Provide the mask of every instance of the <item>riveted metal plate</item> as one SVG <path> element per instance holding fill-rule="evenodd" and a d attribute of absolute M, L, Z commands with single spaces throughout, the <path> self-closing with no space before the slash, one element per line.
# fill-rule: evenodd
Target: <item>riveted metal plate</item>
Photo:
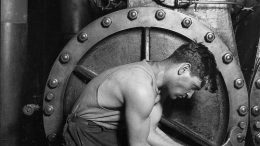
<path fill-rule="evenodd" d="M 259 64 L 260 64 L 259 60 L 258 60 L 255 67 L 253 79 L 250 85 L 250 120 L 250 129 L 252 138 L 254 145 L 260 145 L 260 137 L 259 130 L 260 112 L 260 108 L 259 110 L 260 102 L 260 90 L 258 84 L 260 76 L 260 68 Z"/>

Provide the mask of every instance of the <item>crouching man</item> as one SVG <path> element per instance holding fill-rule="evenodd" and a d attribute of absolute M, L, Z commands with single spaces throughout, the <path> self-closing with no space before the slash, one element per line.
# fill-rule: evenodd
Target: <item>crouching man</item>
<path fill-rule="evenodd" d="M 192 42 L 181 46 L 170 56 L 166 59 L 158 62 L 152 61 L 143 61 L 115 67 L 105 71 L 93 79 L 87 84 L 78 100 L 74 105 L 72 112 L 68 117 L 65 125 L 63 134 L 66 146 L 115 146 L 119 145 L 142 146 L 176 146 L 181 144 L 176 143 L 157 127 L 159 121 L 162 115 L 161 99 L 160 92 L 168 93 L 165 97 L 174 99 L 179 98 L 191 98 L 195 90 L 200 90 L 204 83 L 215 81 L 216 64 L 213 56 L 204 45 Z"/>

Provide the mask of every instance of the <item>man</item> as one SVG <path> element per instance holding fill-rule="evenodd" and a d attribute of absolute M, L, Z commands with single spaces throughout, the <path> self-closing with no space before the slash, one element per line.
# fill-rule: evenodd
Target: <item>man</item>
<path fill-rule="evenodd" d="M 78 100 L 74 105 L 73 109 L 66 122 L 64 129 L 64 137 L 66 145 L 75 145 L 79 146 L 83 145 L 88 146 L 113 145 L 148 146 L 175 146 L 179 145 L 170 138 L 162 131 L 157 126 L 162 114 L 161 100 L 160 92 L 168 93 L 168 97 L 173 99 L 180 98 L 191 98 L 194 92 L 200 89 L 207 81 L 215 83 L 216 64 L 213 56 L 204 45 L 192 42 L 181 46 L 168 58 L 164 60 L 156 62 L 151 62 L 143 61 L 120 66 L 108 70 L 102 73 L 88 83 Z"/>

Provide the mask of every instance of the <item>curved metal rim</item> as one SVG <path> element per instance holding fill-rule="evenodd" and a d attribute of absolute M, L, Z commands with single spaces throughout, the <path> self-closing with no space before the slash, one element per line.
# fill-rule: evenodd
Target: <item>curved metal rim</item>
<path fill-rule="evenodd" d="M 250 129 L 253 141 L 253 142 L 255 145 L 259 145 L 259 142 L 256 142 L 255 137 L 257 135 L 260 133 L 260 129 L 256 128 L 255 126 L 255 122 L 260 121 L 260 115 L 254 115 L 252 112 L 253 107 L 256 106 L 260 107 L 260 100 L 259 98 L 260 94 L 260 90 L 256 85 L 257 80 L 259 80 L 260 78 L 260 60 L 257 60 L 256 64 L 257 64 L 255 68 L 256 69 L 253 76 L 253 79 L 250 86 L 250 96 L 249 94 L 250 100 L 250 118 Z"/>
<path fill-rule="evenodd" d="M 49 76 L 49 79 L 55 78 L 59 80 L 59 85 L 55 88 L 50 88 L 46 85 L 44 96 L 50 92 L 54 93 L 56 97 L 55 100 L 49 101 L 44 100 L 43 105 L 44 109 L 48 106 L 53 106 L 55 110 L 50 116 L 43 115 L 46 135 L 54 133 L 60 132 L 63 119 L 63 110 L 62 99 L 64 92 L 66 86 L 68 77 L 72 72 L 75 66 L 83 55 L 94 45 L 105 38 L 117 32 L 136 27 L 156 27 L 169 30 L 182 35 L 193 41 L 202 42 L 214 54 L 218 68 L 223 76 L 229 95 L 230 110 L 229 115 L 228 131 L 233 127 L 238 125 L 240 121 L 247 122 L 248 120 L 248 115 L 240 116 L 238 112 L 239 107 L 243 105 L 247 107 L 248 103 L 248 98 L 246 86 L 242 86 L 239 90 L 234 87 L 234 82 L 236 79 L 240 79 L 244 80 L 242 73 L 236 59 L 228 64 L 225 64 L 222 57 L 227 53 L 231 53 L 228 48 L 216 34 L 215 38 L 212 42 L 205 39 L 205 35 L 209 32 L 213 32 L 209 28 L 190 16 L 165 8 L 151 7 L 138 7 L 136 8 L 125 9 L 107 15 L 96 20 L 87 26 L 78 34 L 87 33 L 88 38 L 84 42 L 80 41 L 75 37 L 67 44 L 60 54 L 60 55 L 65 52 L 70 54 L 70 60 L 67 64 L 62 64 L 57 57 Z M 138 13 L 136 20 L 129 20 L 127 16 L 129 11 L 135 9 Z M 192 20 L 192 24 L 187 28 L 182 27 L 182 20 L 187 17 Z M 161 19 L 156 19 L 155 15 L 158 10 L 162 10 L 166 13 L 165 18 Z M 110 18 L 112 22 L 109 26 L 102 25 L 102 20 L 107 18 Z M 244 134 L 246 134 L 246 128 L 240 131 Z M 47 123 L 53 123 L 50 125 Z"/>

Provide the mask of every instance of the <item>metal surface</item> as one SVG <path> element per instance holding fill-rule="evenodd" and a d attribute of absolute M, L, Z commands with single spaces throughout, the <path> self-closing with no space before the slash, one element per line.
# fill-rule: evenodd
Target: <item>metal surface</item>
<path fill-rule="evenodd" d="M 239 78 L 244 79 L 238 65 L 237 61 L 233 61 L 228 64 L 224 64 L 222 59 L 225 54 L 230 52 L 229 48 L 225 44 L 218 35 L 213 36 L 216 38 L 208 37 L 211 42 L 207 42 L 205 39 L 206 34 L 213 31 L 192 17 L 192 24 L 188 29 L 182 27 L 182 23 L 183 19 L 189 16 L 167 9 L 152 7 L 144 7 L 142 8 L 135 8 L 138 12 L 138 17 L 133 21 L 129 20 L 128 14 L 131 9 L 121 10 L 110 14 L 96 20 L 83 29 L 79 34 L 84 33 L 88 33 L 88 40 L 79 43 L 77 37 L 74 37 L 66 46 L 61 53 L 68 52 L 71 57 L 70 61 L 65 65 L 60 63 L 58 58 L 55 62 L 49 76 L 50 79 L 57 79 L 60 85 L 55 88 L 50 88 L 46 86 L 45 91 L 45 95 L 51 91 L 55 95 L 55 99 L 50 101 L 44 101 L 44 106 L 52 105 L 55 109 L 52 115 L 44 116 L 45 130 L 47 136 L 56 133 L 58 136 L 62 130 L 63 115 L 67 113 L 69 108 L 63 106 L 71 105 L 75 99 L 70 99 L 70 104 L 66 104 L 69 97 L 77 98 L 84 86 L 84 82 L 76 81 L 76 77 L 73 75 L 76 65 L 84 65 L 78 72 L 87 80 L 91 80 L 85 77 L 92 73 L 97 74 L 111 67 L 136 61 L 141 60 L 141 50 L 131 48 L 139 48 L 144 45 L 137 41 L 142 39 L 142 29 L 140 30 L 137 28 L 150 28 L 150 59 L 153 60 L 159 60 L 165 58 L 174 51 L 172 44 L 167 44 L 167 35 L 159 32 L 167 31 L 172 33 L 170 38 L 175 38 L 180 43 L 173 47 L 176 48 L 184 42 L 190 40 L 201 42 L 208 47 L 215 57 L 217 65 L 221 75 L 220 80 L 223 76 L 223 81 L 220 85 L 224 85 L 222 91 L 227 90 L 228 94 L 227 98 L 222 97 L 227 100 L 228 111 L 221 114 L 228 117 L 226 122 L 222 123 L 223 129 L 226 124 L 226 130 L 232 132 L 232 129 L 236 127 L 240 129 L 236 136 L 229 138 L 233 139 L 233 144 L 240 145 L 244 145 L 243 137 L 246 133 L 246 128 L 242 129 L 238 127 L 240 121 L 244 121 L 246 126 L 248 115 L 246 114 L 248 102 L 247 101 L 247 91 L 245 85 L 238 89 L 234 87 L 235 80 Z M 216 144 L 215 138 L 208 138 L 195 131 L 196 133 L 217 145 L 221 144 L 226 131 L 220 130 L 222 137 Z M 106 18 L 110 18 L 112 23 L 107 28 L 101 25 Z M 155 14 L 162 10 L 166 13 L 164 19 L 158 19 Z M 151 37 L 156 33 L 162 37 L 156 41 L 158 45 L 153 46 L 155 37 Z M 74 91 L 72 87 L 66 85 L 76 85 L 78 90 L 75 96 L 71 95 Z M 206 102 L 207 98 L 195 98 L 197 101 Z M 126 48 L 125 40 L 132 45 Z M 239 115 L 238 110 L 241 110 L 242 116 Z M 163 48 L 156 48 L 163 45 Z M 163 37 L 165 41 L 160 41 Z M 84 69 L 89 71 L 84 73 Z M 213 97 L 217 95 L 209 95 Z"/>
<path fill-rule="evenodd" d="M 64 38 L 63 39 L 64 43 L 68 43 L 66 42 L 68 41 L 85 26 L 95 19 L 101 15 L 96 10 L 91 7 L 91 4 L 89 0 L 62 0 L 60 1 L 61 13 L 61 30 Z"/>
<path fill-rule="evenodd" d="M 234 1 L 208 1 L 202 0 L 204 1 L 198 0 L 200 1 L 195 0 L 197 1 L 193 0 L 178 0 L 177 3 L 178 5 L 176 6 L 180 5 L 185 4 L 193 5 L 191 4 L 225 4 L 234 5 L 238 5 L 243 6 L 244 4 L 240 2 Z"/>
<path fill-rule="evenodd" d="M 236 60 L 239 60 L 238 57 L 236 42 L 231 19 L 229 6 L 226 4 L 198 4 L 190 6 L 185 4 L 184 3 L 185 7 L 176 9 L 178 8 L 174 4 L 179 1 L 171 0 L 165 0 L 163 3 L 159 2 L 158 4 L 157 0 L 128 0 L 128 7 L 137 7 L 146 6 L 165 7 L 170 8 L 177 11 L 185 14 L 189 16 L 192 16 L 206 25 L 212 29 L 224 42 L 229 48 Z M 244 0 L 238 0 L 235 2 L 241 3 L 245 2 L 244 1 Z M 222 3 L 228 2 L 230 0 L 224 0 Z M 209 1 L 213 3 L 215 2 L 213 1 Z"/>
<path fill-rule="evenodd" d="M 245 137 L 245 134 L 240 133 L 241 131 L 240 132 L 239 128 L 233 127 L 230 131 L 229 138 L 227 140 L 222 146 L 235 146 L 240 145 L 239 143 L 244 142 L 243 141 Z M 237 141 L 239 142 L 238 144 Z"/>
<path fill-rule="evenodd" d="M 138 12 L 137 11 L 133 9 L 134 10 L 129 11 L 128 16 L 129 19 L 131 20 L 135 20 L 138 16 Z"/>
<path fill-rule="evenodd" d="M 238 56 L 237 49 L 233 27 L 230 14 L 230 8 L 228 5 L 224 4 L 198 4 L 196 5 L 191 5 L 190 7 L 183 9 L 177 9 L 177 11 L 181 12 L 190 16 L 192 16 L 206 25 L 211 28 L 212 31 L 214 31 L 214 34 L 219 36 L 222 40 L 228 47 L 229 49 L 232 53 L 234 57 L 234 59 L 238 60 Z M 225 0 L 222 2 L 226 2 L 229 0 Z"/>
<path fill-rule="evenodd" d="M 50 79 L 48 81 L 48 86 L 51 88 L 56 88 L 59 84 L 59 83 L 58 79 L 54 78 Z"/>
<path fill-rule="evenodd" d="M 60 55 L 60 62 L 64 64 L 69 62 L 70 58 L 70 54 L 66 52 L 64 52 L 64 53 Z"/>
<path fill-rule="evenodd" d="M 193 23 L 192 22 L 191 18 L 184 18 L 182 22 L 182 26 L 186 28 L 191 27 L 189 26 Z"/>
<path fill-rule="evenodd" d="M 144 40 L 145 44 L 144 42 L 145 54 L 144 52 L 145 56 L 144 59 L 149 60 L 150 60 L 150 32 L 149 28 L 144 28 L 144 34 L 143 32 L 144 36 Z"/>
<path fill-rule="evenodd" d="M 215 38 L 215 37 L 214 33 L 210 32 L 208 32 L 205 36 L 205 41 L 209 43 L 211 43 Z"/>
<path fill-rule="evenodd" d="M 112 20 L 108 17 L 104 17 L 101 23 L 103 27 L 107 28 L 108 27 L 112 24 Z"/>
<path fill-rule="evenodd" d="M 54 99 L 55 97 L 56 96 L 52 93 L 50 92 L 46 94 L 45 99 L 45 100 L 50 101 Z"/>
<path fill-rule="evenodd" d="M 260 92 L 258 86 L 258 79 L 260 78 L 259 67 L 259 62 L 257 62 L 257 66 L 254 75 L 255 73 L 254 78 L 251 83 L 250 90 L 250 105 L 251 109 L 250 114 L 251 112 L 250 119 L 250 127 L 251 135 L 253 140 L 253 144 L 255 145 L 259 145 L 259 129 L 254 126 L 258 126 L 254 124 L 260 120 L 260 115 L 259 117 L 260 112 L 259 105 L 260 101 L 259 96 L 260 98 Z"/>
<path fill-rule="evenodd" d="M 245 11 L 247 10 L 242 11 L 239 15 L 237 15 L 236 19 L 240 20 L 238 24 L 237 23 L 235 28 L 236 32 L 236 40 L 238 48 L 238 51 L 241 67 L 249 90 L 252 87 L 249 87 L 253 78 L 256 71 L 257 60 L 259 59 L 259 48 L 260 28 L 260 7 L 252 7 L 256 2 L 249 2 L 252 0 L 250 0 L 246 2 L 249 8 L 250 6 L 252 10 L 253 11 Z M 255 98 L 252 96 L 250 96 L 250 98 Z M 251 103 L 253 102 L 252 100 Z"/>
<path fill-rule="evenodd" d="M 240 78 L 238 80 L 237 78 L 234 82 L 234 84 L 235 88 L 239 89 L 243 87 L 244 85 L 244 80 Z"/>
<path fill-rule="evenodd" d="M 87 40 L 88 38 L 88 37 L 87 33 L 82 33 L 78 35 L 78 40 L 79 42 L 83 42 Z"/>
<path fill-rule="evenodd" d="M 163 20 L 165 17 L 166 13 L 162 10 L 157 10 L 155 14 L 155 18 L 158 20 Z"/>
<path fill-rule="evenodd" d="M 236 23 L 236 41 L 237 39 L 239 57 L 241 61 L 241 67 L 245 77 L 248 87 L 250 94 L 249 93 L 250 99 L 250 117 L 249 122 L 250 120 L 250 129 L 247 137 L 248 145 L 253 146 L 259 146 L 260 134 L 259 124 L 260 118 L 260 114 L 259 108 L 260 104 L 260 82 L 259 61 L 260 55 L 259 57 L 260 51 L 259 47 L 260 41 L 259 42 L 260 34 L 260 20 L 259 22 L 260 14 L 260 6 L 253 7 L 260 1 L 248 0 L 245 5 L 251 7 L 251 10 L 247 11 L 248 10 L 241 11 L 241 13 L 235 18 L 239 20 L 239 23 Z"/>
<path fill-rule="evenodd" d="M 223 58 L 223 62 L 227 64 L 228 64 L 233 61 L 233 57 L 232 54 L 228 53 L 224 55 Z"/>
<path fill-rule="evenodd" d="M 24 95 L 24 91 L 27 91 L 24 83 L 26 78 L 25 73 L 28 69 L 26 65 L 27 57 L 26 59 L 27 51 L 27 0 L 1 0 L 1 37 L 0 60 L 0 146 L 17 146 L 21 143 L 22 135 L 21 131 L 22 113 L 22 107 Z"/>

